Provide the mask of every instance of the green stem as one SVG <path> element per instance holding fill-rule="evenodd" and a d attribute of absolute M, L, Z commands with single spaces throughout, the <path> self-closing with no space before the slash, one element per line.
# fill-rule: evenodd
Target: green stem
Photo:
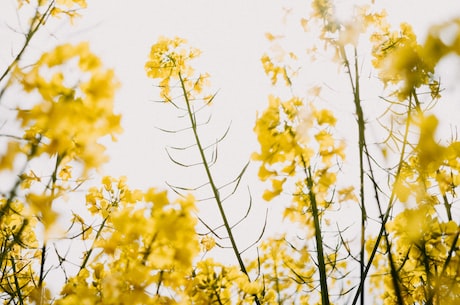
<path fill-rule="evenodd" d="M 42 247 L 41 257 L 40 270 L 38 286 L 39 289 L 41 289 L 44 281 L 45 276 L 45 272 L 44 267 L 45 269 L 46 251 L 46 242 L 45 242 Z"/>
<path fill-rule="evenodd" d="M 238 262 L 241 270 L 249 279 L 249 276 L 234 238 L 232 230 L 223 207 L 222 201 L 220 197 L 219 191 L 215 183 L 207 160 L 198 133 L 196 121 L 193 112 L 191 108 L 190 102 L 183 78 L 180 72 L 178 74 L 187 108 L 187 110 L 194 136 L 207 177 L 209 182 L 223 222 L 230 241 L 232 246 L 233 251 Z M 256 296 L 254 296 L 256 305 L 261 303 Z"/>
<path fill-rule="evenodd" d="M 355 81 L 354 100 L 358 123 L 359 143 L 360 188 L 361 221 L 361 238 L 360 261 L 360 273 L 363 277 L 365 262 L 364 264 L 365 256 L 365 228 L 367 219 L 367 215 L 365 203 L 364 184 L 364 148 L 366 144 L 365 139 L 365 124 L 363 112 L 361 105 L 359 82 L 358 66 L 357 57 L 357 51 L 355 47 L 355 55 L 354 53 L 355 61 L 354 65 L 355 67 Z M 361 305 L 364 305 L 365 302 L 364 297 L 364 293 L 361 296 Z M 364 286 L 365 278 L 361 279 L 363 282 Z"/>
<path fill-rule="evenodd" d="M 41 136 L 36 143 L 32 143 L 28 156 L 27 160 L 19 172 L 18 177 L 14 185 L 10 191 L 8 195 L 7 199 L 4 205 L 0 209 L 0 225 L 4 220 L 5 215 L 10 212 L 11 205 L 16 197 L 19 188 L 22 181 L 21 176 L 25 171 L 29 163 L 29 162 L 36 153 L 41 140 Z M 21 226 L 16 234 L 13 233 L 13 240 L 10 242 L 6 242 L 5 249 L 10 249 L 17 243 L 23 246 L 20 240 L 20 237 L 23 231 L 28 224 L 28 221 L 26 217 L 22 222 Z M 0 251 L 0 266 L 3 265 L 3 262 L 8 252 Z M 18 212 L 12 211 L 16 213 Z"/>
<path fill-rule="evenodd" d="M 386 242 L 388 249 L 389 257 L 392 257 L 391 250 L 391 246 L 389 243 L 387 234 L 385 226 L 388 221 L 396 199 L 395 189 L 393 188 L 390 196 L 388 205 L 384 215 L 383 212 L 380 216 L 382 220 L 379 232 L 377 236 L 376 241 L 373 248 L 369 258 L 368 262 L 364 271 L 364 278 L 366 278 L 369 271 L 371 267 L 376 254 L 380 244 L 382 237 L 385 236 Z M 411 121 L 412 105 L 413 104 L 409 103 L 408 108 L 408 117 L 406 121 L 405 131 L 403 137 L 401 151 L 399 159 L 398 166 L 395 176 L 395 181 L 399 177 L 403 164 L 405 156 L 406 148 L 408 144 L 407 139 L 408 139 L 409 129 Z M 361 281 L 351 305 L 355 305 L 360 294 L 362 293 L 364 285 L 363 281 Z M 417 104 L 415 109 L 419 109 Z M 391 260 L 393 258 L 388 258 Z"/>
<path fill-rule="evenodd" d="M 419 249 L 423 257 L 423 265 L 425 269 L 426 279 L 425 286 L 424 284 L 425 289 L 426 301 L 425 305 L 433 305 L 433 299 L 434 295 L 433 282 L 430 265 L 430 260 L 431 260 L 427 252 L 426 245 L 422 240 L 419 245 L 415 244 Z"/>
<path fill-rule="evenodd" d="M 39 30 L 40 26 L 44 24 L 46 19 L 49 15 L 53 6 L 55 1 L 53 0 L 49 5 L 44 13 L 40 16 L 39 12 L 37 11 L 33 19 L 30 24 L 31 24 L 29 31 L 26 35 L 26 39 L 21 49 L 12 62 L 3 73 L 0 77 L 0 83 L 4 79 L 20 60 L 22 56 L 29 44 L 31 40 L 37 32 Z M 8 86 L 5 86 L 0 92 L 0 100 L 3 95 Z"/>
<path fill-rule="evenodd" d="M 448 216 L 448 221 L 453 221 L 452 214 L 451 210 L 452 204 L 448 202 L 448 198 L 447 198 L 446 194 L 444 194 L 442 195 L 443 201 L 443 203 L 446 210 L 447 218 Z"/>
<path fill-rule="evenodd" d="M 391 244 L 389 240 L 388 235 L 385 231 L 384 233 L 385 241 L 387 246 L 388 256 L 390 267 L 390 272 L 394 291 L 396 295 L 397 299 L 397 304 L 401 305 L 405 304 L 403 299 L 400 285 L 399 274 L 395 263 L 394 258 L 391 252 Z"/>
<path fill-rule="evenodd" d="M 365 174 L 364 167 L 364 153 L 366 145 L 365 136 L 365 124 L 363 110 L 361 105 L 359 76 L 358 65 L 358 56 L 356 46 L 354 49 L 354 79 L 353 79 L 351 67 L 346 54 L 345 48 L 341 45 L 340 50 L 346 67 L 347 67 L 350 83 L 352 87 L 354 99 L 355 110 L 357 118 L 358 132 L 359 163 L 360 179 L 359 186 L 360 184 L 360 203 L 361 213 L 360 252 L 360 280 L 364 290 L 365 278 L 365 233 L 367 217 L 365 202 L 365 195 L 364 178 Z M 365 301 L 364 298 L 364 294 L 362 294 L 360 300 L 360 304 L 364 305 Z"/>
<path fill-rule="evenodd" d="M 330 305 L 329 297 L 326 268 L 324 256 L 323 242 L 322 241 L 321 227 L 318 208 L 315 194 L 313 191 L 314 182 L 312 177 L 311 168 L 310 166 L 306 167 L 306 162 L 302 159 L 304 166 L 306 177 L 307 186 L 309 193 L 308 192 L 311 207 L 314 224 L 315 232 L 315 237 L 317 252 L 317 260 L 320 278 L 320 285 L 321 293 L 322 305 Z"/>
<path fill-rule="evenodd" d="M 459 239 L 460 232 L 457 231 L 452 242 L 452 244 L 449 250 L 448 255 L 443 265 L 442 271 L 441 272 L 438 277 L 438 282 L 437 280 L 435 286 L 433 289 L 434 293 L 431 294 L 427 300 L 427 304 L 433 304 L 433 300 L 435 296 L 435 293 L 439 292 L 439 288 L 446 275 L 446 271 L 450 263 L 452 258 L 456 251 L 457 247 L 457 243 Z M 454 278 L 449 286 L 447 291 L 449 291 L 452 286 L 458 284 L 456 278 Z M 439 294 L 438 298 L 442 298 L 441 294 L 440 296 Z"/>
<path fill-rule="evenodd" d="M 94 249 L 94 244 L 95 246 L 96 242 L 100 236 L 107 220 L 109 216 L 107 216 L 103 221 L 100 226 L 93 241 L 93 243 L 91 247 L 86 253 L 77 275 L 85 268 Z"/>
<path fill-rule="evenodd" d="M 14 278 L 14 282 L 18 299 L 19 300 L 19 304 L 22 305 L 24 304 L 23 296 L 22 295 L 22 288 L 19 283 L 18 278 L 18 276 L 16 266 L 16 261 L 15 261 L 13 256 L 11 256 L 11 262 L 13 273 Z"/>

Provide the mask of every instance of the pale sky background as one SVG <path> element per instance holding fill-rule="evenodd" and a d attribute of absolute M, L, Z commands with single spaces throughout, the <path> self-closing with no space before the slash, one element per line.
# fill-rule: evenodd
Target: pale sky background
<path fill-rule="evenodd" d="M 117 98 L 117 109 L 123 114 L 125 131 L 119 142 L 111 147 L 112 160 L 105 170 L 114 176 L 127 175 L 131 185 L 137 187 L 164 186 L 164 181 L 180 185 L 192 186 L 201 183 L 204 169 L 184 170 L 171 163 L 164 152 L 164 145 L 176 146 L 181 144 L 179 139 L 155 130 L 155 126 L 173 129 L 177 121 L 172 107 L 148 102 L 156 98 L 152 80 L 145 78 L 144 64 L 151 46 L 160 35 L 188 38 L 190 44 L 203 50 L 200 62 L 204 72 L 210 72 L 213 88 L 219 91 L 213 109 L 213 124 L 204 127 L 202 133 L 212 139 L 219 138 L 230 121 L 232 122 L 230 133 L 219 149 L 219 159 L 215 175 L 221 184 L 235 177 L 248 159 L 251 153 L 258 148 L 253 129 L 257 111 L 262 111 L 267 106 L 267 94 L 278 93 L 269 86 L 269 81 L 263 72 L 259 57 L 271 47 L 264 35 L 267 31 L 275 34 L 300 35 L 297 18 L 310 9 L 311 1 L 288 1 L 246 0 L 226 1 L 216 0 L 174 1 L 91 1 L 82 21 L 78 21 L 80 32 L 71 38 L 77 40 L 90 40 L 94 49 L 111 66 L 115 68 L 123 85 Z M 429 26 L 460 14 L 460 1 L 441 0 L 436 2 L 428 1 L 375 1 L 377 5 L 385 7 L 392 22 L 397 23 L 405 21 L 413 25 L 416 33 L 422 37 Z M 242 196 L 228 202 L 230 212 L 241 215 L 247 201 L 246 185 L 250 185 L 255 209 L 251 218 L 240 227 L 242 232 L 248 230 L 255 233 L 244 236 L 254 238 L 262 224 L 266 206 L 270 208 L 270 219 L 277 219 L 282 209 L 274 203 L 266 204 L 260 197 L 263 189 L 256 179 L 258 165 L 253 164 L 249 169 L 241 190 Z M 332 69 L 324 71 L 322 67 L 307 68 L 311 72 L 305 86 L 321 84 L 320 80 L 327 82 L 336 68 L 335 63 Z M 354 125 L 351 100 L 337 101 L 339 119 Z M 338 11 L 346 16 L 345 8 L 362 1 L 337 1 Z M 201 209 L 209 221 L 218 212 L 207 205 L 202 205 Z M 294 10 L 287 18 L 287 25 L 283 25 L 284 9 L 290 7 Z M 357 165 L 357 155 L 350 155 L 347 161 Z M 460 114 L 460 106 L 449 111 L 450 115 Z M 288 42 L 294 43 L 306 38 L 289 38 Z M 346 137 L 350 130 L 341 130 L 341 136 Z M 345 84 L 344 92 L 349 92 L 348 84 Z"/>
<path fill-rule="evenodd" d="M 204 72 L 210 72 L 213 89 L 219 90 L 213 110 L 213 120 L 221 123 L 222 127 L 211 130 L 205 128 L 203 132 L 218 137 L 225 129 L 228 122 L 232 121 L 231 131 L 220 152 L 230 176 L 234 168 L 244 164 L 250 154 L 257 146 L 252 130 L 257 113 L 266 107 L 268 93 L 274 92 L 269 86 L 269 81 L 263 72 L 259 57 L 271 47 L 263 35 L 267 32 L 286 34 L 291 33 L 281 24 L 284 14 L 283 7 L 294 7 L 297 11 L 309 9 L 311 1 L 240 0 L 232 1 L 211 0 L 159 1 L 141 1 L 100 0 L 88 1 L 89 7 L 83 12 L 84 19 L 77 21 L 77 28 L 56 33 L 57 40 L 89 40 L 94 51 L 101 56 L 108 66 L 113 66 L 122 84 L 116 103 L 117 110 L 123 114 L 124 135 L 120 137 L 120 141 L 111 148 L 112 161 L 107 167 L 107 172 L 116 175 L 127 175 L 132 184 L 141 187 L 160 184 L 177 178 L 177 171 L 181 170 L 168 161 L 163 149 L 166 144 L 178 145 L 153 127 L 173 127 L 174 117 L 171 107 L 148 102 L 155 99 L 154 81 L 145 77 L 144 66 L 150 47 L 160 35 L 188 38 L 190 44 L 204 51 L 200 60 Z M 404 20 L 414 25 L 415 32 L 422 34 L 430 24 L 441 22 L 449 16 L 460 15 L 460 1 L 415 1 L 375 1 L 388 9 L 389 17 L 396 22 Z M 361 1 L 337 1 L 338 4 L 357 3 Z M 320 70 L 312 70 L 311 76 L 322 75 Z M 291 16 L 291 23 L 297 22 L 296 16 Z"/>
<path fill-rule="evenodd" d="M 219 91 L 212 109 L 214 123 L 204 127 L 202 133 L 211 139 L 220 137 L 231 120 L 232 124 L 228 138 L 220 145 L 218 166 L 215 175 L 220 183 L 233 179 L 247 161 L 251 153 L 258 148 L 253 129 L 257 111 L 261 111 L 266 107 L 268 94 L 276 92 L 269 87 L 270 82 L 263 72 L 260 57 L 271 47 L 263 35 L 268 32 L 290 35 L 290 28 L 283 26 L 284 7 L 294 7 L 294 14 L 301 15 L 298 11 L 309 9 L 311 1 L 247 0 L 150 0 L 127 1 L 123 0 L 88 0 L 88 8 L 82 12 L 83 18 L 76 21 L 73 27 L 58 23 L 40 36 L 40 40 L 32 43 L 37 52 L 48 50 L 51 45 L 68 42 L 90 41 L 92 50 L 101 57 L 107 66 L 114 68 L 122 86 L 116 98 L 116 111 L 123 115 L 124 132 L 117 143 L 109 145 L 111 160 L 104 168 L 103 173 L 115 176 L 126 175 L 132 188 L 166 187 L 165 180 L 175 184 L 193 186 L 205 176 L 201 168 L 194 172 L 187 172 L 170 162 L 164 150 L 165 145 L 177 146 L 182 144 L 179 139 L 163 133 L 154 127 L 174 129 L 176 120 L 172 107 L 150 102 L 158 98 L 155 94 L 154 81 L 146 77 L 144 67 L 151 46 L 160 35 L 185 37 L 191 45 L 204 51 L 198 64 L 203 72 L 209 72 L 213 88 Z M 407 0 L 381 1 L 375 0 L 376 4 L 386 7 L 390 17 L 394 22 L 405 21 L 413 25 L 416 33 L 422 35 L 430 24 L 442 22 L 451 17 L 460 15 L 460 1 L 450 0 L 427 1 Z M 263 221 L 266 205 L 261 198 L 262 189 L 255 179 L 258 165 L 252 164 L 241 188 L 242 196 L 229 203 L 236 214 L 241 215 L 247 201 L 247 184 L 251 187 L 255 209 L 250 219 L 240 228 L 240 233 L 250 240 L 256 238 Z M 14 36 L 8 25 L 15 28 L 17 20 L 13 9 L 15 0 L 0 0 L 0 39 L 2 46 L 0 53 L 0 67 L 4 67 L 20 44 L 20 35 Z M 312 69 L 307 85 L 314 85 L 316 76 L 324 76 L 325 71 Z M 202 206 L 201 210 L 209 217 L 215 212 L 208 206 Z M 454 120 L 460 113 L 460 107 L 452 108 L 450 114 Z M 351 99 L 339 109 L 344 112 L 352 109 Z M 270 213 L 274 219 L 278 216 L 279 209 L 274 207 Z M 458 77 L 458 67 L 445 72 Z M 336 1 L 342 5 L 364 1 Z M 350 156 L 350 162 L 357 162 L 357 157 Z M 296 22 L 296 16 L 292 16 L 291 23 Z M 243 241 L 241 248 L 246 247 Z"/>

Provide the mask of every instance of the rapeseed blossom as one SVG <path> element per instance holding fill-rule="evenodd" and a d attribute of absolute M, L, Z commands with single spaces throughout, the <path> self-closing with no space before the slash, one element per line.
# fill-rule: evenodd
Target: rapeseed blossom
<path fill-rule="evenodd" d="M 191 96 L 190 100 L 193 100 L 193 95 L 202 93 L 204 87 L 208 85 L 209 81 L 209 75 L 205 74 L 196 74 L 195 69 L 191 66 L 191 61 L 200 55 L 201 51 L 195 48 L 186 45 L 187 40 L 177 37 L 171 39 L 164 37 L 160 37 L 156 43 L 151 48 L 149 59 L 145 65 L 147 76 L 154 79 L 159 79 L 160 95 L 165 101 L 172 101 L 171 91 L 175 88 L 174 83 L 182 82 L 185 87 L 185 92 Z"/>
<path fill-rule="evenodd" d="M 105 147 L 97 141 L 108 134 L 114 139 L 116 134 L 122 131 L 120 124 L 121 116 L 113 113 L 113 104 L 115 91 L 118 86 L 112 70 L 104 68 L 98 57 L 91 52 L 87 43 L 81 43 L 77 45 L 66 44 L 58 46 L 49 52 L 43 54 L 32 68 L 28 69 L 15 68 L 15 76 L 24 90 L 34 96 L 38 93 L 38 101 L 29 109 L 18 109 L 17 118 L 24 129 L 24 138 L 33 146 L 37 146 L 36 152 L 37 156 L 45 153 L 51 156 L 56 154 L 65 158 L 66 162 L 74 160 L 81 162 L 86 171 L 100 166 L 107 158 L 104 154 Z M 76 67 L 82 74 L 82 78 L 74 81 L 67 80 L 64 76 L 65 71 L 69 71 L 68 63 L 76 59 Z"/>

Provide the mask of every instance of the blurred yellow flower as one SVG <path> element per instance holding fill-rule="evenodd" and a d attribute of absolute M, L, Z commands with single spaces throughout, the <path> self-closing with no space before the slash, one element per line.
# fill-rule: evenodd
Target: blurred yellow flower
<path fill-rule="evenodd" d="M 55 154 L 79 161 L 83 164 L 86 171 L 100 166 L 107 158 L 104 153 L 105 148 L 101 144 L 97 143 L 100 138 L 110 134 L 115 141 L 114 135 L 121 132 L 120 121 L 120 116 L 113 113 L 114 93 L 119 84 L 115 81 L 113 70 L 105 69 L 97 56 L 91 53 L 87 43 L 76 45 L 65 44 L 58 46 L 51 51 L 42 55 L 35 65 L 28 69 L 16 69 L 15 76 L 23 87 L 26 92 L 39 93 L 42 99 L 29 109 L 18 109 L 17 118 L 25 129 L 24 138 L 29 140 L 31 145 L 38 144 L 33 139 L 41 139 L 38 149 L 37 154 L 47 153 L 51 156 Z M 78 67 L 85 80 L 70 80 L 71 73 L 65 74 L 73 59 L 77 59 Z"/>

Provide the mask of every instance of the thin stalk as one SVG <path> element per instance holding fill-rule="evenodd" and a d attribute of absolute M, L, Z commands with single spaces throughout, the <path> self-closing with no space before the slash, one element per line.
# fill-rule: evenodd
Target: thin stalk
<path fill-rule="evenodd" d="M 24 303 L 21 286 L 20 286 L 17 273 L 18 272 L 16 268 L 16 261 L 15 261 L 13 256 L 11 256 L 11 263 L 13 271 L 14 281 L 15 286 L 18 299 L 20 305 L 23 305 Z"/>
<path fill-rule="evenodd" d="M 20 185 L 22 181 L 20 177 L 25 172 L 30 161 L 35 155 L 38 149 L 40 141 L 41 141 L 41 134 L 40 137 L 36 143 L 32 143 L 30 150 L 28 154 L 27 159 L 26 161 L 17 175 L 18 179 L 17 177 L 15 184 L 9 192 L 8 197 L 5 204 L 0 208 L 0 223 L 3 219 L 3 217 L 8 211 L 12 203 L 16 197 L 17 192 Z"/>
<path fill-rule="evenodd" d="M 452 242 L 452 244 L 449 250 L 448 255 L 443 265 L 442 271 L 441 272 L 438 277 L 439 280 L 437 280 L 434 288 L 433 289 L 434 293 L 431 294 L 427 300 L 427 304 L 433 304 L 433 300 L 435 296 L 435 293 L 439 292 L 439 287 L 441 284 L 443 279 L 446 275 L 446 271 L 454 254 L 456 250 L 456 246 L 459 239 L 460 232 L 457 231 Z M 455 279 L 452 281 L 451 288 L 452 286 L 453 285 L 457 285 L 457 281 Z M 442 297 L 443 296 L 439 295 L 438 298 Z"/>
<path fill-rule="evenodd" d="M 100 226 L 93 241 L 93 243 L 91 247 L 86 253 L 77 275 L 85 268 L 94 249 L 94 244 L 95 246 L 96 242 L 100 236 L 107 220 L 108 220 L 108 215 L 103 221 Z"/>
<path fill-rule="evenodd" d="M 373 248 L 369 258 L 368 262 L 364 271 L 364 279 L 366 278 L 369 271 L 371 267 L 376 254 L 380 244 L 382 237 L 385 236 L 387 241 L 387 246 L 390 246 L 388 242 L 386 229 L 385 227 L 388 220 L 395 201 L 396 196 L 394 187 L 391 192 L 388 205 L 385 214 L 381 214 L 380 216 L 382 220 L 379 232 L 377 236 L 376 241 Z M 412 105 L 413 104 L 409 103 L 408 108 L 408 117 L 406 123 L 402 144 L 400 156 L 397 171 L 396 169 L 395 179 L 399 179 L 398 178 L 400 174 L 405 156 L 410 124 L 411 121 Z M 365 282 L 361 281 L 358 287 L 357 291 L 353 300 L 352 305 L 356 304 L 359 297 L 363 290 Z M 390 255 L 391 257 L 391 248 L 388 248 Z"/>
<path fill-rule="evenodd" d="M 364 178 L 365 174 L 364 167 L 364 153 L 366 145 L 365 136 L 365 124 L 363 110 L 361 105 L 359 76 L 358 63 L 358 56 L 356 46 L 354 49 L 354 79 L 353 79 L 351 67 L 346 54 L 345 48 L 341 44 L 340 49 L 346 67 L 347 67 L 349 78 L 353 93 L 356 116 L 357 116 L 358 134 L 359 162 L 359 177 L 360 192 L 361 223 L 360 242 L 360 281 L 362 284 L 364 290 L 365 274 L 365 235 L 367 216 L 364 191 L 365 193 Z M 360 300 L 360 304 L 364 305 L 365 301 L 364 298 L 364 294 L 362 294 Z"/>
<path fill-rule="evenodd" d="M 42 247 L 41 257 L 40 270 L 38 286 L 39 289 L 41 289 L 44 281 L 45 276 L 45 272 L 44 270 L 45 266 L 46 254 L 46 242 L 45 242 Z"/>
<path fill-rule="evenodd" d="M 31 27 L 26 35 L 26 39 L 21 49 L 11 63 L 2 74 L 0 77 L 0 83 L 21 59 L 23 54 L 28 46 L 31 40 L 37 32 L 42 24 L 43 25 L 46 19 L 49 15 L 53 6 L 54 6 L 55 1 L 53 0 L 49 5 L 44 13 L 40 16 L 38 10 L 31 23 Z M 0 100 L 3 95 L 8 86 L 5 86 L 0 92 Z"/>
<path fill-rule="evenodd" d="M 315 233 L 315 237 L 317 252 L 317 260 L 320 278 L 320 285 L 322 305 L 330 305 L 329 297 L 326 268 L 324 256 L 324 251 L 321 230 L 321 226 L 319 216 L 319 212 L 318 208 L 315 194 L 313 191 L 314 182 L 312 177 L 311 168 L 310 166 L 306 167 L 306 163 L 302 157 L 302 161 L 304 164 L 304 168 L 306 176 L 307 187 L 309 191 L 309 197 L 312 213 L 314 223 Z"/>
<path fill-rule="evenodd" d="M 430 258 L 427 252 L 426 246 L 427 245 L 422 242 L 421 243 L 418 247 L 421 252 L 423 256 L 423 265 L 425 269 L 426 278 L 425 287 L 425 295 L 427 295 L 426 300 L 426 305 L 433 305 L 433 299 L 435 292 L 433 288 L 433 282 L 437 283 L 435 282 L 437 281 L 433 281 L 432 274 L 430 268 Z"/>
<path fill-rule="evenodd" d="M 190 102 L 187 91 L 185 87 L 184 81 L 180 72 L 178 74 L 187 108 L 188 116 L 190 121 L 194 136 L 205 171 L 213 193 L 214 198 L 218 207 L 222 220 L 232 246 L 233 251 L 238 262 L 241 270 L 249 279 L 249 276 L 236 243 L 231 227 L 229 223 L 225 212 L 223 206 L 218 189 L 215 183 L 207 160 L 198 133 L 196 121 L 191 108 Z M 260 301 L 258 299 L 254 294 L 255 303 L 259 305 Z"/>
<path fill-rule="evenodd" d="M 355 47 L 354 51 L 355 63 L 355 83 L 354 100 L 358 122 L 359 144 L 360 189 L 361 218 L 361 235 L 360 264 L 360 273 L 362 277 L 364 271 L 365 249 L 365 228 L 367 219 L 367 215 L 365 203 L 364 188 L 364 148 L 366 144 L 365 141 L 365 125 L 363 111 L 361 105 L 359 82 L 358 66 L 357 57 L 357 50 Z M 361 305 L 364 305 L 364 293 L 361 296 Z M 361 280 L 365 283 L 365 278 Z"/>
<path fill-rule="evenodd" d="M 159 296 L 161 285 L 163 281 L 163 276 L 164 272 L 162 269 L 159 273 L 159 277 L 156 291 L 156 295 Z"/>
<path fill-rule="evenodd" d="M 402 296 L 401 288 L 399 282 L 399 276 L 393 256 L 391 252 L 391 244 L 389 241 L 388 234 L 384 232 L 385 241 L 387 245 L 388 257 L 390 265 L 390 272 L 393 286 L 397 299 L 397 304 L 402 305 L 404 304 L 404 300 Z"/>
<path fill-rule="evenodd" d="M 282 304 L 281 290 L 280 287 L 280 280 L 277 268 L 277 264 L 273 264 L 274 272 L 275 285 L 277 296 L 277 300 L 278 304 Z"/>
<path fill-rule="evenodd" d="M 18 190 L 22 181 L 21 176 L 25 171 L 30 161 L 37 151 L 39 144 L 41 140 L 41 135 L 39 140 L 35 143 L 33 143 L 30 149 L 27 160 L 19 172 L 15 184 L 9 192 L 7 199 L 4 205 L 0 209 L 0 225 L 4 221 L 4 217 L 9 211 L 13 202 L 16 197 Z M 28 220 L 29 219 L 25 218 L 16 234 L 13 233 L 13 240 L 10 242 L 6 242 L 5 249 L 10 249 L 17 243 L 21 245 L 22 243 L 20 239 L 21 234 L 25 229 L 28 224 Z M 4 251 L 0 251 L 0 265 L 3 265 L 3 262 L 7 254 L 8 253 Z"/>
<path fill-rule="evenodd" d="M 447 198 L 446 194 L 443 194 L 442 199 L 443 197 L 443 203 L 446 210 L 447 218 L 448 216 L 448 221 L 453 221 L 452 214 L 451 210 L 452 204 L 448 202 L 448 198 Z"/>

